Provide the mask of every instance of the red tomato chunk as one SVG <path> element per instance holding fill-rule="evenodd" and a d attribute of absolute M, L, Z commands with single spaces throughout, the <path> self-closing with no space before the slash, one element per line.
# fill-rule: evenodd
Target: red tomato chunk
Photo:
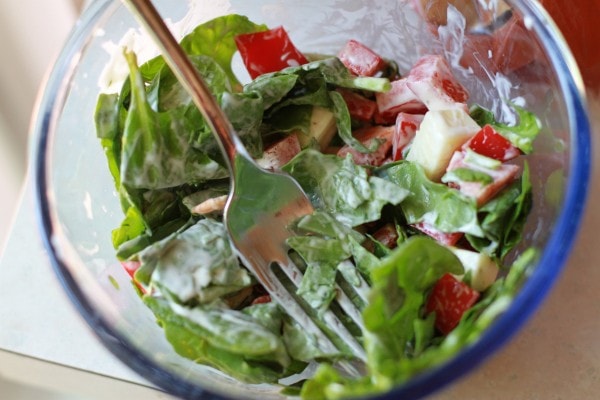
<path fill-rule="evenodd" d="M 466 146 L 477 153 L 503 162 L 513 159 L 521 154 L 520 150 L 511 144 L 511 142 L 494 130 L 493 126 L 485 125 L 477 134 L 466 143 Z"/>
<path fill-rule="evenodd" d="M 430 55 L 420 58 L 411 70 L 407 78 L 406 86 L 426 105 L 429 110 L 441 110 L 462 107 L 467 110 L 466 102 L 469 95 L 467 91 L 454 76 L 446 59 L 441 56 L 435 55 Z"/>
<path fill-rule="evenodd" d="M 402 152 L 407 145 L 412 141 L 424 117 L 423 115 L 419 114 L 398 113 L 396 121 L 394 134 L 392 142 L 392 160 L 397 161 L 403 159 Z"/>
<path fill-rule="evenodd" d="M 385 162 L 392 147 L 392 138 L 394 134 L 395 126 L 375 126 L 361 128 L 355 131 L 354 137 L 368 148 L 375 140 L 379 142 L 377 149 L 369 153 L 363 153 L 354 149 L 348 145 L 343 146 L 338 152 L 337 155 L 345 158 L 347 154 L 351 154 L 355 163 L 359 165 L 363 165 L 380 166 Z"/>
<path fill-rule="evenodd" d="M 262 157 L 256 160 L 259 165 L 264 168 L 270 170 L 275 170 L 279 169 L 299 153 L 302 150 L 297 135 L 291 134 L 268 146 L 264 151 Z"/>
<path fill-rule="evenodd" d="M 252 79 L 266 73 L 276 72 L 288 67 L 306 64 L 308 61 L 304 55 L 294 46 L 283 26 L 260 32 L 239 35 L 235 37 L 235 41 L 244 63 Z"/>
<path fill-rule="evenodd" d="M 418 223 L 411 225 L 416 229 L 429 236 L 438 242 L 444 245 L 449 246 L 454 246 L 463 236 L 463 232 L 451 232 L 449 233 L 438 230 L 434 226 L 424 222 L 418 222 Z"/>
<path fill-rule="evenodd" d="M 451 332 L 459 323 L 464 313 L 474 305 L 480 297 L 480 293 L 471 288 L 466 284 L 458 280 L 453 275 L 446 273 L 435 284 L 430 294 L 426 304 L 426 313 L 435 312 L 435 326 L 441 333 L 445 335 Z"/>
<path fill-rule="evenodd" d="M 386 64 L 382 57 L 366 46 L 355 40 L 349 40 L 337 56 L 347 68 L 354 74 L 360 76 L 372 76 L 383 69 Z"/>
<path fill-rule="evenodd" d="M 121 261 L 121 264 L 130 277 L 133 278 L 135 273 L 139 268 L 142 264 L 138 261 Z"/>
<path fill-rule="evenodd" d="M 373 118 L 377 109 L 375 101 L 369 99 L 353 91 L 341 89 L 336 89 L 342 96 L 348 108 L 351 118 L 358 121 L 370 122 Z"/>
<path fill-rule="evenodd" d="M 407 78 L 403 78 L 391 82 L 391 88 L 389 91 L 382 93 L 375 93 L 379 113 L 383 116 L 391 116 L 392 119 L 395 119 L 396 115 L 401 112 L 413 113 L 417 114 L 424 113 L 428 110 L 425 105 L 407 85 L 408 81 Z"/>

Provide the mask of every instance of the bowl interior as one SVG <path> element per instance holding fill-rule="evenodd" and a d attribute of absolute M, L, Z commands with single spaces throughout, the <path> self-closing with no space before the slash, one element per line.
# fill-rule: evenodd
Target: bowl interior
<path fill-rule="evenodd" d="M 588 138 L 587 123 L 580 93 L 577 89 L 578 76 L 567 69 L 570 59 L 560 53 L 565 47 L 543 23 L 544 14 L 531 4 L 520 1 L 514 3 L 513 14 L 522 19 L 525 29 L 514 28 L 505 34 L 512 39 L 504 42 L 502 62 L 490 59 L 491 45 L 482 31 L 464 29 L 467 23 L 455 9 L 448 10 L 447 25 L 439 27 L 426 23 L 411 1 L 378 2 L 375 8 L 370 0 L 334 1 L 224 0 L 187 2 L 155 1 L 163 16 L 170 19 L 174 31 L 180 36 L 190 31 L 198 24 L 224 14 L 238 13 L 271 27 L 283 25 L 301 50 L 312 53 L 335 54 L 348 39 L 356 39 L 378 50 L 385 58 L 397 60 L 400 71 L 407 71 L 420 55 L 433 53 L 446 55 L 458 77 L 471 93 L 471 100 L 492 110 L 507 123 L 515 116 L 506 101 L 525 106 L 539 117 L 543 130 L 536 142 L 534 155 L 527 158 L 534 187 L 534 210 L 529 219 L 523 246 L 535 246 L 543 251 L 540 263 L 532 269 L 530 278 L 523 286 L 523 295 L 515 300 L 509 311 L 518 317 L 513 324 L 502 318 L 471 349 L 467 356 L 478 361 L 492 351 L 483 345 L 496 335 L 505 340 L 533 310 L 558 273 L 575 233 L 585 194 L 589 156 L 584 148 Z M 127 10 L 116 2 L 101 0 L 91 6 L 68 42 L 50 79 L 40 110 L 37 126 L 39 145 L 37 157 L 38 193 L 43 229 L 58 275 L 88 321 L 109 348 L 136 371 L 171 392 L 191 398 L 202 396 L 203 389 L 240 398 L 278 398 L 277 390 L 266 385 L 249 387 L 212 370 L 178 356 L 166 340 L 151 311 L 140 301 L 127 275 L 115 257 L 110 232 L 121 223 L 123 215 L 103 151 L 95 134 L 93 117 L 99 90 L 115 90 L 123 76 L 122 69 L 114 55 L 126 44 L 138 51 L 140 58 L 151 58 L 156 52 Z M 463 361 L 461 371 L 448 374 L 449 364 L 427 376 L 442 383 L 441 375 L 455 376 L 468 369 Z M 424 395 L 434 387 L 417 381 L 418 388 L 399 387 L 396 396 L 405 390 Z M 524 52 L 536 51 L 534 59 L 523 66 L 517 65 Z M 241 79 L 246 79 L 238 59 L 233 64 Z M 479 25 L 489 26 L 489 21 L 480 18 Z M 106 65 L 112 66 L 111 74 L 107 74 Z M 511 67 L 505 60 L 517 60 Z"/>

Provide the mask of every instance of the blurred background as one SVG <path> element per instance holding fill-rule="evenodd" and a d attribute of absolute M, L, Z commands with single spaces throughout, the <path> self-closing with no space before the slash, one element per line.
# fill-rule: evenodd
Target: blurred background
<path fill-rule="evenodd" d="M 0 244 L 4 243 L 17 202 L 27 167 L 28 139 L 29 123 L 37 94 L 45 75 L 71 29 L 84 4 L 84 0 L 0 0 L 0 52 L 3 60 L 0 65 L 0 194 Z"/>
<path fill-rule="evenodd" d="M 27 173 L 29 148 L 29 126 L 37 95 L 47 73 L 82 10 L 91 0 L 0 0 L 0 53 L 3 57 L 0 66 L 0 255 L 10 228 L 11 222 L 18 206 L 22 187 Z M 589 92 L 596 93 L 600 87 L 600 52 L 596 48 L 600 40 L 600 30 L 593 26 L 594 19 L 600 14 L 600 0 L 540 0 L 548 9 L 567 39 L 582 70 Z M 41 399 L 46 400 L 69 399 L 66 395 L 23 386 L 4 380 L 0 377 L 0 399 L 9 400 Z M 478 0 L 453 0 L 455 4 Z M 598 111 L 597 101 L 593 101 L 593 110 Z"/>
<path fill-rule="evenodd" d="M 2 250 L 18 205 L 27 170 L 29 141 L 29 125 L 38 91 L 48 70 L 85 4 L 87 0 L 0 0 L 0 53 L 2 57 L 0 64 L 0 255 Z M 50 392 L 40 389 L 24 386 L 5 380 L 0 375 L 0 398 L 4 400 L 65 400 L 70 398 L 63 394 Z"/>

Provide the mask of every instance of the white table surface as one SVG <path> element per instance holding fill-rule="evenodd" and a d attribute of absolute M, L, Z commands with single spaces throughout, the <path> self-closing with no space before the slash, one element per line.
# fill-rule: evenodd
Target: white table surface
<path fill-rule="evenodd" d="M 149 384 L 126 367 L 103 347 L 70 302 L 55 276 L 41 242 L 36 221 L 31 183 L 27 183 L 23 192 L 21 204 L 0 261 L 0 374 L 27 384 L 62 389 L 89 399 L 129 398 L 168 399 L 167 394 L 151 389 Z M 560 279 L 538 312 L 506 347 L 486 361 L 477 370 L 430 398 L 437 400 L 494 399 L 600 399 L 600 243 L 597 230 L 600 225 L 600 177 L 594 170 L 588 205 L 574 250 Z M 594 158 L 600 154 L 596 144 L 593 153 Z"/>

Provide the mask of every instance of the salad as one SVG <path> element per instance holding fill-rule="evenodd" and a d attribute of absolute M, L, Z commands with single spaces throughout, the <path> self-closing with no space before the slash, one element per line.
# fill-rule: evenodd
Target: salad
<path fill-rule="evenodd" d="M 324 310 L 335 308 L 336 281 L 362 310 L 364 329 L 346 318 L 349 330 L 364 344 L 367 355 L 364 377 L 345 377 L 334 366 L 337 361 L 354 357 L 343 345 L 335 355 L 322 352 L 311 336 L 278 306 L 236 257 L 221 217 L 229 189 L 228 172 L 211 132 L 191 100 L 160 56 L 139 65 L 135 53 L 124 49 L 130 75 L 119 92 L 99 95 L 95 117 L 97 134 L 106 155 L 125 217 L 111 234 L 117 257 L 130 275 L 143 302 L 151 309 L 177 354 L 217 369 L 245 383 L 281 385 L 284 393 L 310 398 L 341 398 L 385 391 L 426 369 L 442 363 L 474 340 L 508 306 L 537 251 L 523 250 L 517 259 L 506 257 L 519 242 L 533 200 L 526 157 L 540 128 L 536 116 L 513 104 L 520 121 L 512 127 L 496 120 L 492 112 L 469 102 L 469 95 L 442 56 L 425 55 L 408 71 L 399 71 L 394 61 L 379 56 L 376 51 L 350 38 L 337 55 L 310 55 L 297 49 L 283 27 L 268 28 L 240 15 L 228 15 L 203 23 L 180 41 L 251 154 L 263 168 L 285 171 L 295 178 L 309 196 L 317 211 L 290 227 L 298 234 L 289 240 L 291 255 L 305 273 L 300 286 L 292 289 L 317 321 Z M 239 52 L 252 81 L 243 85 L 231 67 L 234 55 Z M 316 372 L 285 384 L 281 381 L 316 365 Z"/>

